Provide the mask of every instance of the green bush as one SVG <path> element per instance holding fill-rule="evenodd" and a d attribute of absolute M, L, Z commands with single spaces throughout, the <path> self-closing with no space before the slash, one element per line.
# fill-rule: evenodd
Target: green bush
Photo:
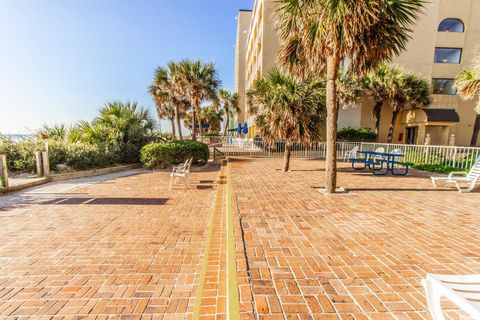
<path fill-rule="evenodd" d="M 148 168 L 164 168 L 170 165 L 180 163 L 193 156 L 193 162 L 202 165 L 207 163 L 209 155 L 209 150 L 207 145 L 199 142 L 188 140 L 181 140 L 179 141 L 174 141 L 149 144 L 143 147 L 140 153 L 140 158 L 143 165 Z"/>
<path fill-rule="evenodd" d="M 102 147 L 97 145 L 93 145 L 81 143 L 76 143 L 72 144 L 68 144 L 66 150 L 65 164 L 70 167 L 74 169 L 89 169 L 93 168 L 104 167 L 114 164 L 117 157 L 115 153 L 110 150 L 106 147 Z"/>
<path fill-rule="evenodd" d="M 468 171 L 468 170 L 464 168 L 464 169 L 459 168 L 445 165 L 437 164 L 431 164 L 417 163 L 412 166 L 416 169 L 430 172 L 443 173 L 447 174 L 448 173 L 455 171 Z"/>
<path fill-rule="evenodd" d="M 376 140 L 376 134 L 369 128 L 358 128 L 347 127 L 340 129 L 337 133 L 337 140 L 343 142 L 371 142 Z"/>

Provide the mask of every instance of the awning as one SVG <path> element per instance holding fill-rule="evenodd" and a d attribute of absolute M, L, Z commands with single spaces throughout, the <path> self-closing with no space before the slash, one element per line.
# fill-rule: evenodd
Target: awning
<path fill-rule="evenodd" d="M 460 121 L 458 113 L 453 109 L 433 109 L 427 108 L 429 109 L 422 109 L 425 113 L 427 117 L 427 121 L 430 122 L 458 122 Z"/>

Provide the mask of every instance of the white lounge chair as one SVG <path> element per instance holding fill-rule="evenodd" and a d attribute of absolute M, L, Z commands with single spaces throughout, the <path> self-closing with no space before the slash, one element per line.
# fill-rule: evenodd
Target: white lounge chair
<path fill-rule="evenodd" d="M 178 179 L 183 179 L 185 187 L 187 183 L 187 179 L 190 173 L 190 169 L 193 161 L 193 156 L 185 161 L 185 163 L 178 166 L 173 167 L 172 172 L 170 175 L 171 176 L 170 185 L 170 190 L 172 189 L 174 182 L 178 182 L 180 180 Z"/>
<path fill-rule="evenodd" d="M 359 149 L 359 146 L 356 146 L 351 149 L 353 150 L 346 151 L 344 157 L 344 161 L 348 162 L 349 161 L 352 159 L 355 159 L 357 157 L 357 153 Z"/>
<path fill-rule="evenodd" d="M 433 320 L 445 320 L 441 308 L 441 298 L 443 297 L 448 299 L 458 306 L 462 310 L 468 314 L 473 319 L 480 319 L 480 275 L 437 275 L 429 274 L 422 282 L 425 289 L 428 306 Z"/>
<path fill-rule="evenodd" d="M 437 187 L 437 182 L 442 181 L 446 183 L 454 183 L 459 192 L 468 192 L 472 191 L 476 184 L 480 179 L 480 156 L 468 173 L 466 172 L 452 172 L 446 177 L 431 177 L 432 181 L 434 187 Z M 460 183 L 467 184 L 467 188 L 461 188 Z"/>

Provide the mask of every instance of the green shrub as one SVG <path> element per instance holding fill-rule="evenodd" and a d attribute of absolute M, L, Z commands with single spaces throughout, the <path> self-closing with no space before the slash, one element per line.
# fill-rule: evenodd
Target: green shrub
<path fill-rule="evenodd" d="M 140 158 L 143 165 L 148 168 L 164 168 L 170 165 L 180 163 L 193 156 L 193 162 L 202 165 L 207 163 L 209 155 L 209 150 L 207 145 L 199 142 L 188 140 L 181 140 L 179 141 L 174 141 L 149 144 L 143 147 L 140 153 Z"/>
<path fill-rule="evenodd" d="M 447 174 L 448 173 L 455 171 L 468 171 L 468 170 L 464 168 L 464 169 L 459 168 L 445 165 L 437 164 L 431 164 L 417 163 L 412 166 L 416 169 L 430 172 L 443 173 Z"/>
<path fill-rule="evenodd" d="M 349 142 L 371 142 L 376 140 L 376 134 L 369 128 L 358 128 L 347 127 L 340 129 L 337 133 L 337 139 L 338 141 Z"/>
<path fill-rule="evenodd" d="M 111 152 L 107 147 L 103 147 L 95 145 L 80 143 L 75 143 L 73 144 L 68 144 L 66 149 L 66 153 L 65 162 L 69 167 L 76 169 L 88 169 L 101 167 L 105 167 L 111 165 L 115 163 L 116 156 L 115 152 Z"/>

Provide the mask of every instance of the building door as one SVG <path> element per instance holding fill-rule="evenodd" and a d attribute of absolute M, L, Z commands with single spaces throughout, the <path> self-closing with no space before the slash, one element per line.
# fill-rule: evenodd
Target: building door
<path fill-rule="evenodd" d="M 418 127 L 407 127 L 406 130 L 406 143 L 409 144 L 416 144 L 417 140 L 417 137 Z"/>

